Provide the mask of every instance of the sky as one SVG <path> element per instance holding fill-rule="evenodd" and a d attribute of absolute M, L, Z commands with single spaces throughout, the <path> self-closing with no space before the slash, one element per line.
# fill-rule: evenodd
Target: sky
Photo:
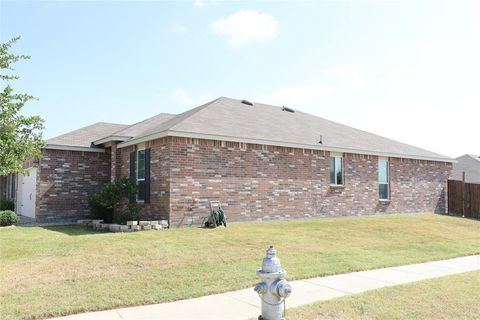
<path fill-rule="evenodd" d="M 180 113 L 221 96 L 286 106 L 455 158 L 466 153 L 480 154 L 480 1 L 280 1 L 221 1 L 129 1 L 33 2 L 0 0 L 0 41 L 5 42 L 16 35 L 22 38 L 13 48 L 14 53 L 31 55 L 31 60 L 18 62 L 14 67 L 21 79 L 11 84 L 16 91 L 30 93 L 39 99 L 26 105 L 23 113 L 40 115 L 46 122 L 45 138 L 49 138 L 99 121 L 131 124 L 162 112 Z"/>

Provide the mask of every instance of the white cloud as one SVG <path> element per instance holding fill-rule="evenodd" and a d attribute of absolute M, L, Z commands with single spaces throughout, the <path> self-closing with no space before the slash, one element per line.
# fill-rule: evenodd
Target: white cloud
<path fill-rule="evenodd" d="M 177 34 L 186 34 L 188 30 L 187 30 L 186 26 L 185 26 L 181 24 L 174 24 L 170 29 L 171 32 Z"/>
<path fill-rule="evenodd" d="M 333 92 L 335 88 L 331 85 L 315 84 L 307 84 L 307 85 L 291 87 L 286 87 L 275 90 L 268 94 L 261 95 L 258 100 L 262 102 L 269 103 L 276 105 L 282 105 L 296 107 L 305 107 L 318 105 L 320 99 L 328 95 Z"/>
<path fill-rule="evenodd" d="M 175 102 L 179 105 L 186 107 L 190 107 L 192 108 L 200 105 L 213 99 L 211 95 L 204 95 L 197 97 L 192 97 L 188 95 L 186 91 L 182 89 L 177 89 L 172 92 L 172 96 Z"/>
<path fill-rule="evenodd" d="M 253 41 L 266 41 L 272 39 L 276 36 L 278 24 L 277 20 L 271 15 L 263 13 L 260 13 L 254 10 L 241 10 L 225 18 L 221 18 L 213 22 L 211 26 L 214 32 L 219 35 L 227 37 L 229 44 L 233 47 L 239 47 Z"/>

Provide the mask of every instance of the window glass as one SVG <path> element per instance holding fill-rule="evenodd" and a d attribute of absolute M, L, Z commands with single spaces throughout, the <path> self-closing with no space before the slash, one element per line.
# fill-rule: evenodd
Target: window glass
<path fill-rule="evenodd" d="M 137 182 L 138 188 L 137 201 L 144 201 L 145 199 L 145 150 L 141 150 L 137 152 Z"/>
<path fill-rule="evenodd" d="M 343 183 L 343 158 L 341 157 L 331 157 L 330 160 L 330 183 L 333 184 L 338 185 L 342 185 Z"/>
<path fill-rule="evenodd" d="M 140 179 L 144 179 L 145 177 L 145 150 L 140 150 L 139 152 L 138 150 L 137 167 L 137 180 Z"/>
<path fill-rule="evenodd" d="M 340 184 L 339 185 L 343 184 L 343 173 L 342 158 L 338 157 L 335 157 L 335 168 L 336 180 L 336 184 Z"/>
<path fill-rule="evenodd" d="M 138 189 L 137 200 L 140 201 L 144 201 L 145 199 L 145 182 L 144 180 L 142 181 L 138 181 Z"/>
<path fill-rule="evenodd" d="M 379 182 L 382 183 L 388 183 L 388 161 L 384 160 L 380 160 L 379 163 Z"/>
<path fill-rule="evenodd" d="M 388 184 L 379 184 L 379 198 L 383 200 L 387 200 L 389 199 L 388 190 Z"/>
<path fill-rule="evenodd" d="M 379 160 L 378 164 L 378 168 L 379 190 L 379 198 L 383 200 L 387 200 L 390 198 L 389 191 L 389 170 L 388 161 L 386 160 Z"/>
<path fill-rule="evenodd" d="M 335 184 L 335 159 L 336 158 L 332 157 L 330 159 L 330 182 L 331 184 Z"/>

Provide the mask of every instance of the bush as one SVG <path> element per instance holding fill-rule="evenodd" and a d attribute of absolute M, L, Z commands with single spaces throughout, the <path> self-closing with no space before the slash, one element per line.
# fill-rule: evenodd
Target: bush
<path fill-rule="evenodd" d="M 93 215 L 94 218 L 104 220 L 105 223 L 111 223 L 113 222 L 114 210 L 115 209 L 106 207 L 97 201 L 94 197 L 90 203 L 91 211 Z"/>
<path fill-rule="evenodd" d="M 138 188 L 134 180 L 129 177 L 123 177 L 112 182 L 104 184 L 99 191 L 94 197 L 91 203 L 92 207 L 92 213 L 98 218 L 109 222 L 113 220 L 117 223 L 124 223 L 131 220 L 137 220 L 139 209 L 135 201 Z"/>
<path fill-rule="evenodd" d="M 14 224 L 18 222 L 20 220 L 19 219 L 15 212 L 14 212 L 10 210 L 6 210 L 4 211 L 0 211 L 0 226 L 9 226 Z"/>
<path fill-rule="evenodd" d="M 8 200 L 0 200 L 0 211 L 11 210 L 9 211 L 14 211 L 14 201 Z"/>
<path fill-rule="evenodd" d="M 135 221 L 139 219 L 138 215 L 139 209 L 136 205 L 136 203 L 128 203 L 124 209 L 119 211 L 119 213 L 115 215 L 115 217 L 114 222 L 118 224 L 126 224 L 127 221 Z"/>

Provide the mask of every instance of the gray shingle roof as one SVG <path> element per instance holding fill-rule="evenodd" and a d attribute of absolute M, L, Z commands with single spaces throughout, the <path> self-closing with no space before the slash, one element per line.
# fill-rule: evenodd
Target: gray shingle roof
<path fill-rule="evenodd" d="M 87 126 L 53 138 L 46 140 L 47 145 L 66 146 L 85 148 L 90 148 L 93 141 L 97 140 L 101 138 L 109 135 L 114 132 L 128 127 L 128 125 L 109 123 L 99 122 L 92 125 Z"/>
<path fill-rule="evenodd" d="M 112 133 L 107 137 L 102 137 L 96 140 L 103 140 L 109 137 L 124 137 L 133 138 L 144 132 L 153 128 L 177 116 L 173 114 L 161 113 L 157 115 L 147 119 L 125 127 L 118 131 Z"/>
<path fill-rule="evenodd" d="M 457 162 L 453 164 L 453 168 L 451 178 L 453 179 L 460 180 L 462 179 L 461 175 L 464 170 L 465 174 L 465 181 L 471 183 L 480 183 L 480 156 L 471 154 L 467 154 L 456 158 Z"/>
<path fill-rule="evenodd" d="M 239 100 L 222 97 L 178 115 L 167 114 L 163 113 L 132 125 L 127 125 L 107 123 L 97 123 L 48 140 L 47 144 L 52 145 L 91 148 L 94 141 L 106 141 L 113 137 L 121 137 L 116 141 L 124 141 L 118 146 L 121 147 L 150 140 L 169 135 L 215 139 L 274 145 L 328 150 L 333 151 L 359 153 L 419 159 L 425 159 L 452 162 L 451 158 L 432 152 L 331 121 L 299 111 L 292 112 L 284 111 L 279 107 L 260 103 L 256 103 L 252 106 L 243 103 Z M 322 143 L 318 143 L 321 137 Z"/>
<path fill-rule="evenodd" d="M 254 143 L 292 146 L 348 152 L 362 152 L 362 153 L 444 161 L 453 161 L 449 157 L 386 138 L 299 111 L 293 113 L 285 111 L 280 107 L 257 103 L 251 106 L 242 103 L 238 100 L 222 97 L 196 108 L 190 110 L 157 125 L 153 125 L 130 140 L 120 144 L 120 147 L 156 138 L 165 135 L 173 135 L 210 138 L 214 139 L 240 141 Z M 322 144 L 318 143 L 322 135 Z"/>

